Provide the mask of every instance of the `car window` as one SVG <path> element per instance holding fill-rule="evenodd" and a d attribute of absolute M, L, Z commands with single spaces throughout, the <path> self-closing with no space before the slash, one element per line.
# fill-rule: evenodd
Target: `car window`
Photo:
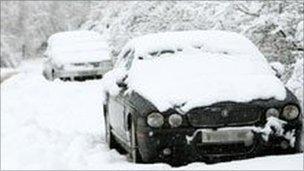
<path fill-rule="evenodd" d="M 155 56 L 159 53 L 156 51 L 149 53 L 151 56 Z"/>
<path fill-rule="evenodd" d="M 172 50 L 164 50 L 160 52 L 160 55 L 168 53 L 173 54 L 176 52 Z"/>
<path fill-rule="evenodd" d="M 132 53 L 128 53 L 130 54 L 127 58 L 125 65 L 126 69 L 129 70 L 131 68 L 133 60 L 134 60 L 134 51 L 130 52 Z"/>
<path fill-rule="evenodd" d="M 154 57 L 158 57 L 164 54 L 169 54 L 167 53 L 173 54 L 176 52 L 173 50 L 167 49 L 169 50 L 155 51 L 154 51 L 148 54 Z"/>
<path fill-rule="evenodd" d="M 127 58 L 131 51 L 131 49 L 127 49 L 123 50 L 123 51 L 119 53 L 118 61 L 116 61 L 115 67 L 122 66 L 123 67 L 125 65 Z"/>
<path fill-rule="evenodd" d="M 131 49 L 130 49 L 123 55 L 123 59 L 126 59 L 130 53 L 131 51 Z"/>

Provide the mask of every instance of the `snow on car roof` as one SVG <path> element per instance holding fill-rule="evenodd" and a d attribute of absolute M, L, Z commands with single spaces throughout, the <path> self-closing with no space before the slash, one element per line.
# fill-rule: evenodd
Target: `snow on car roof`
<path fill-rule="evenodd" d="M 248 54 L 260 56 L 263 56 L 252 42 L 245 37 L 239 34 L 233 32 L 212 30 L 205 31 L 188 31 L 170 32 L 156 33 L 148 34 L 143 36 L 137 37 L 129 41 L 125 48 L 129 49 L 130 48 L 135 49 L 135 56 L 144 56 L 150 53 L 163 50 L 175 50 L 193 47 L 199 48 L 209 52 L 218 52 L 230 54 Z"/>
<path fill-rule="evenodd" d="M 115 83 L 124 78 L 124 74 L 128 75 L 126 82 L 128 85 L 129 92 L 135 91 L 150 101 L 160 111 L 164 111 L 179 106 L 181 111 L 186 112 L 196 107 L 209 105 L 223 101 L 246 102 L 258 99 L 267 99 L 274 98 L 280 100 L 284 100 L 286 96 L 286 91 L 283 84 L 273 73 L 265 58 L 250 40 L 236 33 L 220 31 L 193 31 L 189 32 L 174 32 L 151 34 L 133 39 L 128 43 L 124 49 L 134 48 L 136 56 L 148 55 L 150 52 L 172 49 L 183 49 L 180 51 L 178 50 L 173 53 L 165 53 L 157 57 L 140 59 L 136 57 L 133 61 L 131 68 L 127 71 L 119 67 L 115 69 L 123 71 L 112 71 L 113 75 L 105 76 L 105 88 L 109 92 L 115 94 L 117 90 Z M 107 81 L 112 79 L 112 84 Z"/>
<path fill-rule="evenodd" d="M 61 63 L 80 62 L 88 62 L 93 61 L 110 60 L 108 45 L 106 41 L 103 36 L 96 32 L 92 31 L 68 31 L 64 32 L 57 33 L 51 36 L 48 41 L 48 48 L 46 52 L 47 55 L 53 58 L 55 62 Z"/>
<path fill-rule="evenodd" d="M 80 30 L 82 31 L 71 31 L 59 32 L 52 35 L 50 37 L 48 40 L 49 45 L 50 44 L 54 44 L 53 43 L 57 44 L 61 42 L 67 43 L 66 42 L 84 41 L 98 41 L 102 40 L 102 36 L 98 33 L 93 31 Z"/>

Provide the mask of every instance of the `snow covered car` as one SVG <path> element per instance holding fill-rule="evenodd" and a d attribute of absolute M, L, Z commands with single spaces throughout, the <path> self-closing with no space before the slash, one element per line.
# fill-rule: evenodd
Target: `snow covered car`
<path fill-rule="evenodd" d="M 112 68 L 112 62 L 110 58 L 107 44 L 103 38 L 99 33 L 91 31 L 71 31 L 67 32 L 63 32 L 57 33 L 51 36 L 48 40 L 48 46 L 46 51 L 44 54 L 47 59 L 44 64 L 43 70 L 43 74 L 47 80 L 53 80 L 57 78 L 64 80 L 69 80 L 89 78 L 100 78 L 107 72 Z"/>
<path fill-rule="evenodd" d="M 133 162 L 166 162 L 176 166 L 196 160 L 209 161 L 224 158 L 244 157 L 268 154 L 274 151 L 278 153 L 295 153 L 300 151 L 301 142 L 302 118 L 299 104 L 296 98 L 275 75 L 267 61 L 254 44 L 246 38 L 237 33 L 220 31 L 187 31 L 150 34 L 136 38 L 127 43 L 120 54 L 113 70 L 106 74 L 103 80 L 104 96 L 104 113 L 106 129 L 106 141 L 110 148 L 115 148 L 127 151 Z"/>

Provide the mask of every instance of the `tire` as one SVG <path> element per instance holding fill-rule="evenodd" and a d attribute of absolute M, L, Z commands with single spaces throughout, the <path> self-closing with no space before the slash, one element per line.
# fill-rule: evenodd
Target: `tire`
<path fill-rule="evenodd" d="M 296 153 L 302 153 L 304 150 L 304 136 L 303 138 L 304 131 L 302 127 L 300 128 L 296 131 L 296 136 L 295 134 L 296 138 L 295 143 L 295 147 L 293 148 L 293 152 Z"/>
<path fill-rule="evenodd" d="M 105 126 L 105 140 L 109 148 L 112 149 L 116 148 L 117 144 L 117 142 L 115 140 L 113 133 L 111 132 L 111 128 L 109 120 L 109 118 L 107 110 L 107 106 L 105 104 L 103 107 L 104 114 Z"/>
<path fill-rule="evenodd" d="M 129 131 L 130 133 L 131 146 L 130 150 L 131 149 L 128 155 L 129 161 L 133 162 L 134 163 L 140 163 L 142 162 L 142 158 L 139 152 L 137 145 L 136 131 L 136 127 L 134 119 L 132 117 L 131 122 L 131 126 Z"/>

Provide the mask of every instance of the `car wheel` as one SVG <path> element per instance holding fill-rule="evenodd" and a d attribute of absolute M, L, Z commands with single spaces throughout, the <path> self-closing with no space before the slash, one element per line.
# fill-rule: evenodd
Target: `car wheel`
<path fill-rule="evenodd" d="M 134 162 L 132 163 L 137 163 L 142 162 L 142 159 L 137 146 L 136 130 L 136 126 L 135 123 L 132 118 L 131 125 L 131 127 L 129 131 L 130 132 L 131 148 L 131 149 L 128 155 L 130 161 Z"/>
<path fill-rule="evenodd" d="M 296 133 L 295 137 L 296 135 L 295 146 L 293 149 L 293 152 L 298 153 L 300 153 L 304 151 L 304 143 L 303 145 L 304 139 L 302 130 L 304 131 L 303 129 L 298 129 L 296 132 Z"/>
<path fill-rule="evenodd" d="M 107 144 L 110 149 L 111 149 L 115 148 L 115 144 L 116 144 L 114 137 L 111 131 L 111 125 L 110 127 L 109 117 L 106 109 L 106 105 L 104 105 L 104 113 L 105 119 L 104 117 L 105 121 L 105 139 Z"/>

